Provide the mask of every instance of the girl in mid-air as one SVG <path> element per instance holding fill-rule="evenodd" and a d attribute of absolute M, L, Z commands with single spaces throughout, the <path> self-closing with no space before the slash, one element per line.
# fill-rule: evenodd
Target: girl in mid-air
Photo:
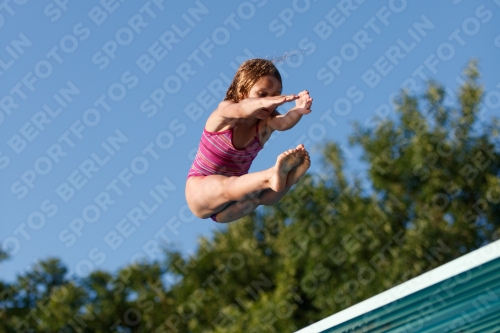
<path fill-rule="evenodd" d="M 188 205 L 193 213 L 200 218 L 211 218 L 217 222 L 232 222 L 248 214 L 261 205 L 272 205 L 278 202 L 300 178 L 310 166 L 310 157 L 302 144 L 279 155 L 274 166 L 264 171 L 247 173 L 253 160 L 269 138 L 274 130 L 282 131 L 290 129 L 300 120 L 303 115 L 311 112 L 312 99 L 307 91 L 303 91 L 296 95 L 282 95 L 282 80 L 279 72 L 271 61 L 263 59 L 254 59 L 244 62 L 238 69 L 224 99 L 207 119 L 197 154 L 188 175 L 185 192 Z M 283 116 L 275 110 L 278 106 L 294 100 L 296 105 Z"/>

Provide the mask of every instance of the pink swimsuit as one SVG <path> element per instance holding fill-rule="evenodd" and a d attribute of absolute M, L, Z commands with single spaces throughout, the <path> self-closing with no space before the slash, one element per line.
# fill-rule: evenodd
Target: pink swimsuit
<path fill-rule="evenodd" d="M 188 178 L 194 176 L 222 175 L 227 176 L 239 176 L 247 174 L 253 161 L 259 152 L 263 147 L 259 142 L 258 123 L 257 125 L 256 134 L 252 142 L 243 148 L 239 149 L 235 148 L 232 143 L 233 129 L 229 129 L 221 132 L 209 132 L 204 129 L 197 154 L 188 174 Z"/>

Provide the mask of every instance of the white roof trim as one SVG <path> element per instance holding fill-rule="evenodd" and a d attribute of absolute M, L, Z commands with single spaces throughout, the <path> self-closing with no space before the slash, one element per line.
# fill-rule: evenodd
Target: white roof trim
<path fill-rule="evenodd" d="M 359 303 L 315 323 L 296 332 L 297 333 L 317 333 L 333 327 L 402 298 L 440 282 L 500 257 L 500 239 L 476 250 L 412 279 Z"/>

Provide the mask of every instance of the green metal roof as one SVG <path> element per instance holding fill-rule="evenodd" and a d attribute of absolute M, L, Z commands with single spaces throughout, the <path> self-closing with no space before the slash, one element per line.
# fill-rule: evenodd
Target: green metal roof
<path fill-rule="evenodd" d="M 386 332 L 390 333 L 429 332 L 469 332 L 473 333 L 486 332 L 500 332 L 500 241 L 496 241 L 482 248 L 472 252 L 356 305 L 301 330 L 296 333 Z"/>

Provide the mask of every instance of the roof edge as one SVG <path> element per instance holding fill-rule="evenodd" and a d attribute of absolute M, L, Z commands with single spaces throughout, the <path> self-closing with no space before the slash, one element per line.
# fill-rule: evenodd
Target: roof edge
<path fill-rule="evenodd" d="M 491 243 L 418 276 L 350 307 L 321 320 L 296 332 L 297 333 L 318 333 L 350 320 L 414 293 L 431 286 L 495 259 L 500 257 L 500 240 Z"/>

